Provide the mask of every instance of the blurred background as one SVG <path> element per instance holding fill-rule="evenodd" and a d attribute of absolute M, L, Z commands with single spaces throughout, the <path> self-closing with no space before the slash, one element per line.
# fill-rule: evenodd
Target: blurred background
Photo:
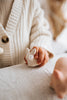
<path fill-rule="evenodd" d="M 52 34 L 53 38 L 53 42 L 52 43 L 54 50 L 55 53 L 58 54 L 66 52 L 67 54 L 67 0 L 39 0 L 40 3 L 42 8 L 43 9 L 45 13 L 45 17 L 46 17 L 50 25 L 50 30 Z"/>

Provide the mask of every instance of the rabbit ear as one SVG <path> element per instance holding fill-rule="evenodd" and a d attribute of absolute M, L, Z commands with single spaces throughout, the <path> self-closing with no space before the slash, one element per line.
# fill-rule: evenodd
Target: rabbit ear
<path fill-rule="evenodd" d="M 63 79 L 63 75 L 61 71 L 60 73 L 60 71 L 55 69 L 53 75 L 54 73 L 55 78 L 58 79 Z"/>
<path fill-rule="evenodd" d="M 33 50 L 32 48 L 31 54 L 34 55 L 36 54 L 36 48 L 34 48 Z"/>
<path fill-rule="evenodd" d="M 30 49 L 28 48 L 26 48 L 26 53 L 25 51 L 26 54 L 30 52 Z"/>

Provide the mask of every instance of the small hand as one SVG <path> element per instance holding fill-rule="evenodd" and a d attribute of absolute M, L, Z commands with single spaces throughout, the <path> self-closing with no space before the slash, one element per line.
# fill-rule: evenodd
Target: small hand
<path fill-rule="evenodd" d="M 43 48 L 39 47 L 33 47 L 33 49 L 36 48 L 36 54 L 34 56 L 35 60 L 36 59 L 39 66 L 43 66 L 44 65 L 48 62 L 49 58 L 48 52 Z"/>

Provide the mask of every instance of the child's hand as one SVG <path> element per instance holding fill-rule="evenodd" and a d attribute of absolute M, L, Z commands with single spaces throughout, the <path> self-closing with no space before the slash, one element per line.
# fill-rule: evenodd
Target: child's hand
<path fill-rule="evenodd" d="M 48 52 L 44 48 L 41 48 L 41 47 L 33 47 L 31 50 L 30 49 L 27 49 L 27 51 L 25 56 L 24 59 L 26 63 L 28 66 L 35 67 L 35 66 L 42 66 L 48 62 L 49 58 Z M 30 58 L 32 56 L 33 58 Z M 35 49 L 35 50 L 34 49 Z M 33 51 L 34 50 L 34 51 Z"/>
<path fill-rule="evenodd" d="M 33 47 L 33 49 L 36 48 L 36 54 L 34 56 L 35 60 L 36 59 L 39 66 L 42 66 L 48 62 L 49 58 L 48 52 L 43 48 L 39 47 Z"/>

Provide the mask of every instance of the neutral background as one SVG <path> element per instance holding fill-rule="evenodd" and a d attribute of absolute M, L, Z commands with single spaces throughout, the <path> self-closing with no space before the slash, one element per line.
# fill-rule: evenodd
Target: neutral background
<path fill-rule="evenodd" d="M 52 43 L 53 47 L 53 48 L 56 54 L 59 54 L 67 51 L 67 24 L 66 26 L 60 35 L 57 37 L 56 41 L 53 41 L 53 45 Z M 48 15 L 49 10 L 48 12 L 48 6 L 46 0 L 39 0 L 40 3 L 42 8 L 43 8 L 44 12 L 46 12 Z"/>

